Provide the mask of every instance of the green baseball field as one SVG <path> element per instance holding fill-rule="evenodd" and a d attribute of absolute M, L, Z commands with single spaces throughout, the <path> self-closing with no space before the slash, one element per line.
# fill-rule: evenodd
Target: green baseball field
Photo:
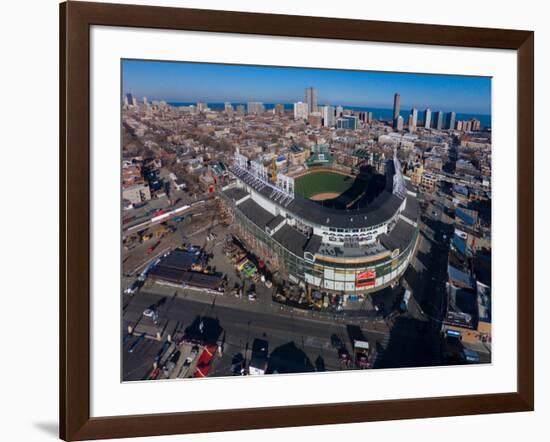
<path fill-rule="evenodd" d="M 306 198 L 321 200 L 334 198 L 348 190 L 353 185 L 355 178 L 343 174 L 327 171 L 318 171 L 309 173 L 295 179 L 295 192 Z"/>

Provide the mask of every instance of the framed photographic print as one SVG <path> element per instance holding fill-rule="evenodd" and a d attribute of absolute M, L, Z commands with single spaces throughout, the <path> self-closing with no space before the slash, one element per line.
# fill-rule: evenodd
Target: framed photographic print
<path fill-rule="evenodd" d="M 78 440 L 533 410 L 533 32 L 79 2 L 61 3 L 61 117 L 61 325 L 61 439 Z"/>

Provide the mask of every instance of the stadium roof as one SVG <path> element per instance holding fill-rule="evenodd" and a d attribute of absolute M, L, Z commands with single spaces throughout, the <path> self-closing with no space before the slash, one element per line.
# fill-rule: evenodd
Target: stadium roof
<path fill-rule="evenodd" d="M 309 239 L 308 243 L 306 245 L 304 250 L 313 254 L 317 253 L 322 242 L 322 238 L 320 236 L 316 235 L 312 235 Z"/>
<path fill-rule="evenodd" d="M 410 220 L 416 222 L 418 219 L 420 212 L 420 207 L 418 201 L 415 197 L 408 195 L 407 197 L 406 206 L 402 214 L 404 216 Z"/>
<path fill-rule="evenodd" d="M 299 195 L 295 195 L 293 200 L 288 204 L 284 208 L 298 217 L 317 225 L 339 228 L 357 228 L 373 226 L 384 222 L 393 216 L 402 203 L 402 199 L 391 192 L 393 177 L 393 166 L 390 160 L 388 168 L 390 172 L 386 179 L 389 183 L 386 187 L 367 207 L 345 210 L 324 207 L 316 202 L 303 197 Z M 271 199 L 272 189 L 267 186 L 256 191 L 266 198 Z M 243 205 L 250 201 L 246 201 L 238 206 L 242 209 Z"/>
<path fill-rule="evenodd" d="M 285 219 L 285 218 L 280 215 L 277 215 L 268 222 L 267 225 L 268 228 L 273 229 L 280 225 Z"/>
<path fill-rule="evenodd" d="M 394 216 L 403 201 L 403 197 L 392 193 L 394 170 L 393 160 L 387 160 L 386 165 L 386 188 L 366 206 L 354 209 L 338 209 L 324 207 L 316 202 L 295 194 L 294 199 L 287 204 L 282 205 L 283 209 L 292 213 L 297 217 L 316 225 L 337 228 L 362 228 L 382 224 Z M 237 206 L 262 229 L 273 218 L 271 214 L 250 200 L 247 200 Z M 281 203 L 273 199 L 273 190 L 267 185 L 253 190 L 266 198 L 281 206 Z M 413 201 L 410 216 L 417 205 Z M 417 216 L 410 220 L 416 221 Z M 415 198 L 408 196 L 411 201 Z M 250 217 L 247 210 L 251 211 Z M 233 199 L 232 195 L 227 195 Z"/>
<path fill-rule="evenodd" d="M 381 234 L 378 238 L 381 243 L 389 250 L 392 251 L 396 249 L 403 250 L 409 245 L 414 234 L 415 227 L 403 220 L 401 218 L 396 224 L 394 228 L 387 234 Z"/>
<path fill-rule="evenodd" d="M 232 187 L 234 188 L 230 188 L 223 191 L 227 197 L 234 201 L 238 201 L 250 194 L 243 189 L 236 187 Z"/>
<path fill-rule="evenodd" d="M 273 235 L 273 239 L 280 243 L 284 247 L 289 250 L 296 255 L 303 257 L 304 249 L 308 241 L 308 237 L 304 235 L 288 225 L 285 225 L 280 229 Z"/>
<path fill-rule="evenodd" d="M 262 229 L 266 228 L 265 227 L 274 217 L 271 213 L 264 209 L 250 198 L 237 206 L 252 222 Z"/>
<path fill-rule="evenodd" d="M 387 234 L 383 234 L 379 236 L 380 245 L 357 248 L 347 248 L 343 246 L 338 248 L 342 256 L 354 255 L 363 256 L 379 253 L 385 249 L 392 251 L 396 249 L 404 250 L 410 244 L 415 232 L 415 226 L 405 220 L 400 218 L 392 230 Z M 322 238 L 316 234 L 309 237 L 287 224 L 285 224 L 272 235 L 273 239 L 290 251 L 296 255 L 302 257 L 306 251 L 315 254 L 320 252 L 320 248 L 322 244 Z M 262 230 L 266 227 L 275 228 L 285 220 L 280 214 L 274 217 L 271 213 L 264 209 L 252 199 L 248 199 L 236 206 L 241 212 Z M 361 254 L 357 255 L 357 250 L 361 250 Z M 401 200 L 396 198 L 400 205 Z M 326 253 L 322 249 L 321 253 Z"/>

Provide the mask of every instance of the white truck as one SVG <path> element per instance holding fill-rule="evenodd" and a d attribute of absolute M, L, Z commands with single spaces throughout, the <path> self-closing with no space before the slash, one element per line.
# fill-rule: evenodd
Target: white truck
<path fill-rule="evenodd" d="M 411 297 L 412 294 L 410 290 L 406 289 L 404 295 L 403 294 L 403 299 L 400 305 L 400 309 L 402 312 L 406 312 L 408 308 L 409 301 Z"/>
<path fill-rule="evenodd" d="M 255 339 L 253 343 L 252 351 L 248 371 L 249 375 L 263 375 L 266 373 L 268 362 L 268 345 L 267 341 L 260 339 Z"/>

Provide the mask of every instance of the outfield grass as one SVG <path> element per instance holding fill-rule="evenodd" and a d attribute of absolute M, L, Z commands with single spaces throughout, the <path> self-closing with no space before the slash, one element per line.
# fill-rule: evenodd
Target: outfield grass
<path fill-rule="evenodd" d="M 354 178 L 343 174 L 324 171 L 312 172 L 295 179 L 295 192 L 304 197 L 309 198 L 317 194 L 324 193 L 332 193 L 341 194 L 350 188 L 354 182 Z"/>

